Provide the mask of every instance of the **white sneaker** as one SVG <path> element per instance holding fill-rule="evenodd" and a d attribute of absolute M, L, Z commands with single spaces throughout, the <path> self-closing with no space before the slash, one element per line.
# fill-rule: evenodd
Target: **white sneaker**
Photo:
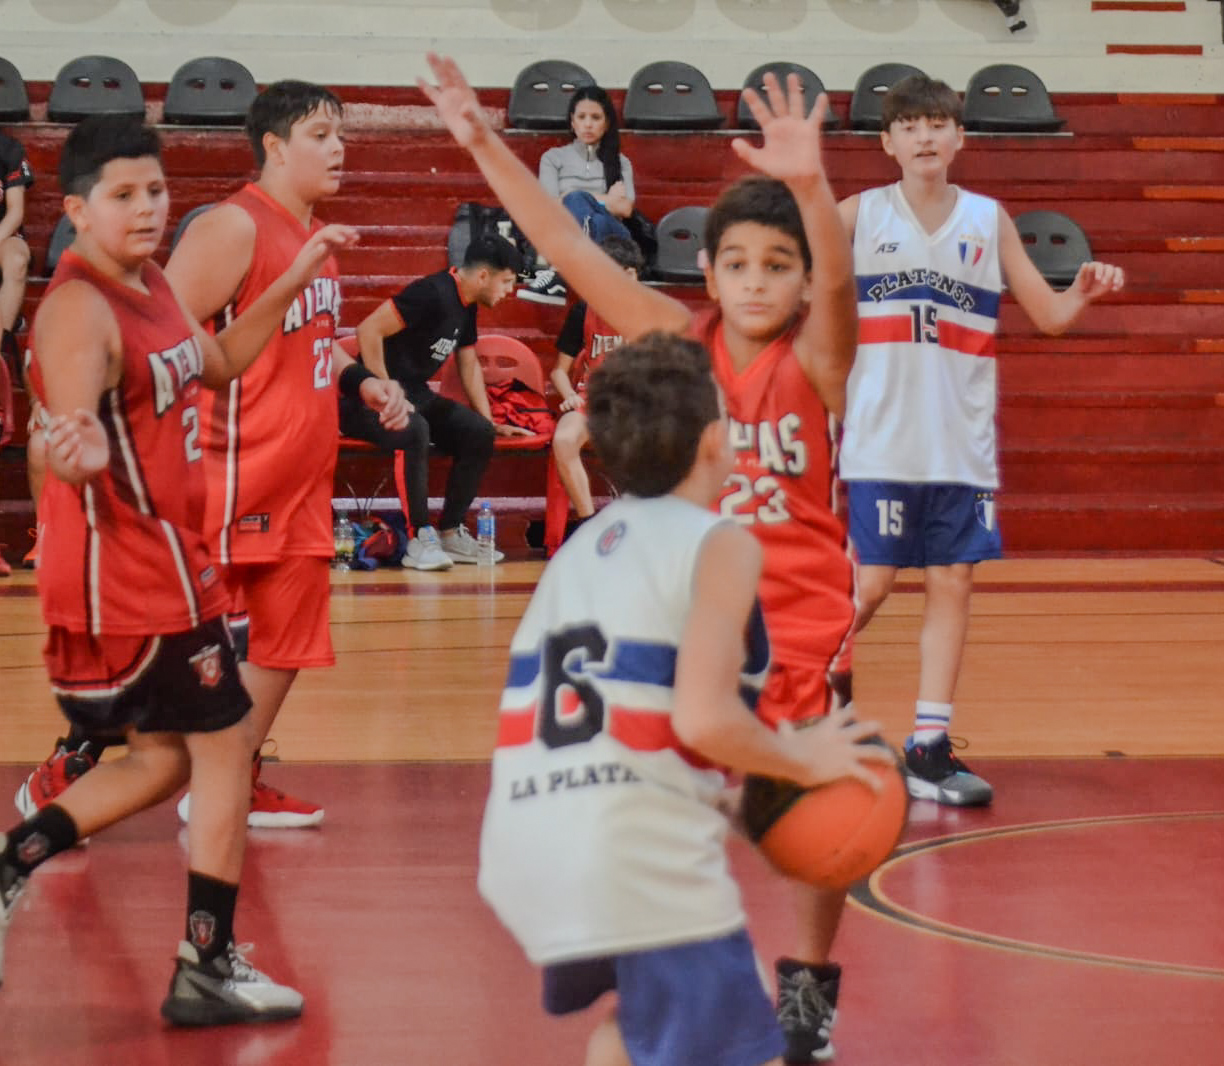
<path fill-rule="evenodd" d="M 438 533 L 434 527 L 427 526 L 419 529 L 416 536 L 410 540 L 402 562 L 403 567 L 426 571 L 433 571 L 451 569 L 454 560 L 443 548 L 439 541 Z"/>
<path fill-rule="evenodd" d="M 456 563 L 467 564 L 476 564 L 478 560 L 478 544 L 465 525 L 461 525 L 455 529 L 443 532 L 441 539 L 441 547 L 448 557 Z M 494 564 L 502 561 L 505 557 L 503 553 L 494 549 L 493 558 Z"/>
<path fill-rule="evenodd" d="M 184 941 L 179 944 L 175 970 L 168 995 L 161 1007 L 162 1016 L 173 1024 L 183 1026 L 203 1026 L 258 1022 L 299 1017 L 302 1011 L 304 999 L 295 989 L 279 984 L 250 965 L 242 952 L 250 946 L 240 948 L 231 943 L 224 953 L 209 963 L 202 963 L 194 945 Z"/>
<path fill-rule="evenodd" d="M 517 298 L 533 302 L 560 306 L 565 304 L 567 296 L 567 288 L 554 269 L 550 268 L 538 271 L 534 279 L 529 285 L 519 288 L 516 293 Z"/>

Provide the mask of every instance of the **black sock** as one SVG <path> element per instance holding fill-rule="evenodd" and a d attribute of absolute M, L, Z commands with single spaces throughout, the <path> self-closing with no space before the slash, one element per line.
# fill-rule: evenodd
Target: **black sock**
<path fill-rule="evenodd" d="M 195 948 L 202 962 L 208 962 L 222 954 L 233 939 L 233 922 L 239 886 L 188 870 L 188 884 L 186 938 Z"/>
<path fill-rule="evenodd" d="M 33 817 L 9 831 L 3 857 L 4 865 L 11 867 L 22 877 L 28 876 L 33 869 L 47 859 L 74 846 L 79 836 L 77 828 L 71 817 L 60 807 L 53 803 L 37 812 Z"/>

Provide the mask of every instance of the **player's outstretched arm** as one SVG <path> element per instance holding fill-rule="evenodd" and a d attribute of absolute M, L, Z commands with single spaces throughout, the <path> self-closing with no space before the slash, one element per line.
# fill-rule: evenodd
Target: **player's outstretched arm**
<path fill-rule="evenodd" d="M 744 633 L 755 598 L 761 563 L 761 549 L 753 537 L 740 527 L 728 525 L 711 530 L 702 544 L 694 576 L 693 599 L 678 656 L 675 687 L 674 729 L 679 739 L 692 750 L 718 764 L 742 771 L 789 779 L 808 787 L 844 776 L 858 777 L 875 789 L 879 783 L 862 764 L 872 761 L 892 761 L 885 749 L 856 746 L 855 740 L 879 734 L 878 723 L 850 723 L 844 719 L 822 733 L 820 743 L 772 732 L 745 705 L 739 695 L 739 669 L 745 658 Z"/>
<path fill-rule="evenodd" d="M 317 275 L 327 261 L 338 249 L 355 243 L 358 233 L 351 227 L 330 224 L 315 232 L 299 251 L 292 264 L 240 315 L 213 339 L 197 325 L 197 333 L 205 353 L 204 383 L 211 388 L 221 387 L 240 374 L 255 361 L 281 323 L 288 308 Z M 192 310 L 181 296 L 179 304 L 190 319 Z"/>
<path fill-rule="evenodd" d="M 801 82 L 795 74 L 790 75 L 785 93 L 774 74 L 766 74 L 764 99 L 752 89 L 745 90 L 744 97 L 763 134 L 763 144 L 756 148 L 743 138 L 733 139 L 732 148 L 750 166 L 785 183 L 797 200 L 813 260 L 810 313 L 794 344 L 802 368 L 828 410 L 839 418 L 845 411 L 846 384 L 857 348 L 857 310 L 851 245 L 823 164 L 821 125 L 828 109 L 828 97 L 821 94 L 811 112 L 805 116 Z"/>
<path fill-rule="evenodd" d="M 419 78 L 417 83 L 433 103 L 457 142 L 469 151 L 497 197 L 536 248 L 593 309 L 629 341 L 656 329 L 682 333 L 690 321 L 690 312 L 680 302 L 632 278 L 589 239 L 563 206 L 546 192 L 537 179 L 490 128 L 475 95 L 454 60 L 430 53 L 428 57 L 436 85 Z"/>
<path fill-rule="evenodd" d="M 35 322 L 33 346 L 43 384 L 48 468 L 58 479 L 77 486 L 106 468 L 109 461 L 109 443 L 97 415 L 103 392 L 119 385 L 122 377 L 122 346 L 118 324 L 109 306 L 97 290 L 82 281 L 67 282 L 45 299 Z"/>
<path fill-rule="evenodd" d="M 1056 292 L 1041 275 L 1025 250 L 1015 223 L 1000 205 L 999 212 L 1000 258 L 1004 277 L 1013 295 L 1037 328 L 1048 335 L 1058 335 L 1068 329 L 1089 305 L 1107 294 L 1120 291 L 1126 282 L 1122 268 L 1094 261 L 1082 264 L 1073 285 L 1061 292 Z"/>

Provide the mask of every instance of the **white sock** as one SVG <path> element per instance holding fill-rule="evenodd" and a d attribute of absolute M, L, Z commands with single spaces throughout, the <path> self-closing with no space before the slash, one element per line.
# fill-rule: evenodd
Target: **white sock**
<path fill-rule="evenodd" d="M 918 700 L 916 704 L 915 727 L 912 735 L 915 743 L 925 745 L 938 740 L 947 733 L 952 713 L 952 704 Z"/>

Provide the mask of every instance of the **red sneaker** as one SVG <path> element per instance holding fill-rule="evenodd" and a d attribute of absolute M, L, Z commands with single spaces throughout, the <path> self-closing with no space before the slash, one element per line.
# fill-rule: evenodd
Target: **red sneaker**
<path fill-rule="evenodd" d="M 257 755 L 253 761 L 252 774 L 251 806 L 247 821 L 249 828 L 297 828 L 317 826 L 323 821 L 325 812 L 323 808 L 291 796 L 260 781 L 262 757 Z M 178 815 L 184 823 L 188 822 L 190 811 L 190 792 L 182 797 L 177 806 Z"/>
<path fill-rule="evenodd" d="M 83 743 L 78 751 L 69 751 L 63 738 L 57 740 L 56 749 L 50 757 L 36 768 L 19 788 L 14 798 L 15 806 L 24 818 L 28 818 L 50 803 L 66 790 L 70 784 L 96 765 L 96 759 L 90 750 L 90 742 Z"/>
<path fill-rule="evenodd" d="M 323 821 L 325 812 L 322 807 L 293 797 L 261 781 L 262 757 L 257 755 L 253 763 L 252 778 L 251 810 L 248 816 L 248 826 L 259 828 L 291 828 L 317 826 Z"/>

